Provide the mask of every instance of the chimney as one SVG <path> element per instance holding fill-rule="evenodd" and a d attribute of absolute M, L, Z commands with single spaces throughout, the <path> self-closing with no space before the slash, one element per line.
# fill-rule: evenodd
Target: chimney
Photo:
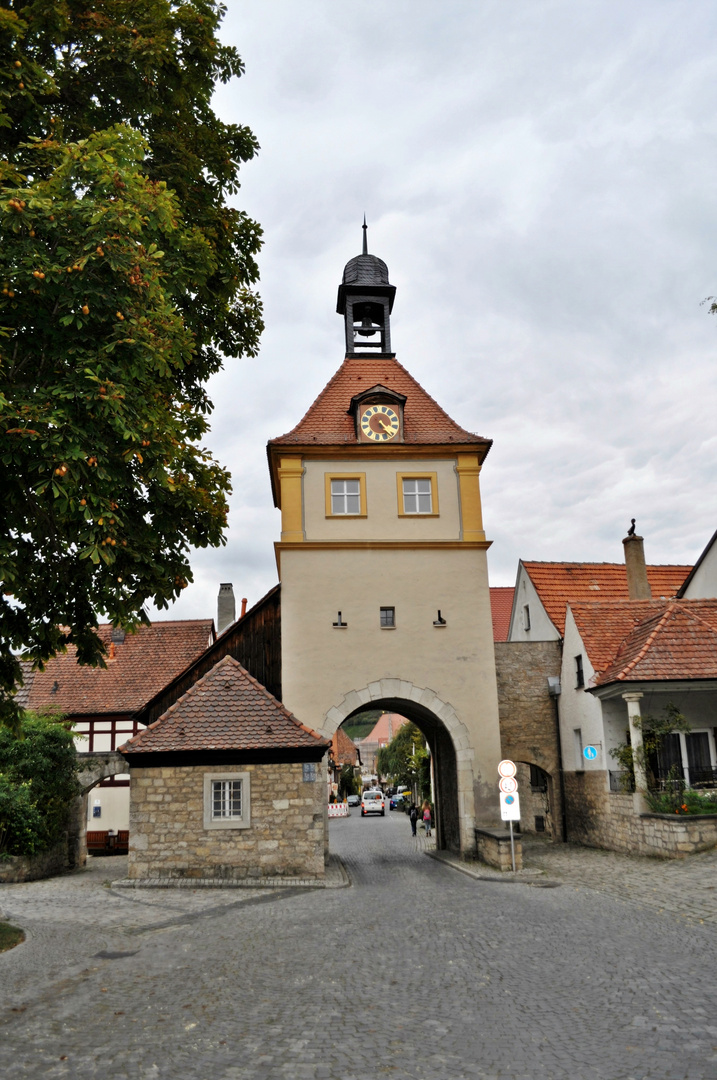
<path fill-rule="evenodd" d="M 217 635 L 222 634 L 225 629 L 236 621 L 236 611 L 235 600 L 232 583 L 221 583 L 219 591 L 218 598 L 217 621 Z"/>
<path fill-rule="evenodd" d="M 622 542 L 624 546 L 626 571 L 629 599 L 636 600 L 651 599 L 651 589 L 647 576 L 643 542 L 643 537 L 633 534 L 625 537 Z"/>

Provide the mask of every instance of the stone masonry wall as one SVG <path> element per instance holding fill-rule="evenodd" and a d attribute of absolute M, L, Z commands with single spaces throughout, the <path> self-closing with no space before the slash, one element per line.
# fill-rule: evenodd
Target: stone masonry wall
<path fill-rule="evenodd" d="M 325 783 L 302 781 L 302 763 L 290 764 L 133 768 L 131 772 L 130 811 L 129 877 L 136 879 L 159 878 L 205 878 L 232 879 L 272 877 L 324 877 Z M 204 776 L 208 773 L 250 773 L 251 827 L 240 829 L 204 829 Z"/>
<path fill-rule="evenodd" d="M 0 863 L 0 883 L 12 883 L 27 882 L 42 879 L 63 873 L 69 868 L 68 855 L 68 841 L 66 835 L 51 848 L 32 856 L 14 856 Z"/>
<path fill-rule="evenodd" d="M 668 858 L 676 858 L 717 846 L 717 815 L 703 816 L 675 816 L 640 812 L 639 795 L 607 792 L 605 772 L 565 772 L 568 839 L 588 846 L 604 848 L 626 853 Z"/>
<path fill-rule="evenodd" d="M 546 831 L 558 839 L 562 833 L 559 756 L 556 723 L 555 701 L 548 693 L 548 676 L 559 676 L 561 668 L 560 641 L 541 641 L 537 642 L 496 642 L 495 651 L 502 755 L 517 762 L 537 765 L 550 776 L 547 800 L 542 794 L 534 796 L 529 787 L 529 769 L 519 769 L 519 792 L 521 800 L 521 830 L 527 832 L 535 831 L 535 816 L 539 814 L 546 817 Z"/>

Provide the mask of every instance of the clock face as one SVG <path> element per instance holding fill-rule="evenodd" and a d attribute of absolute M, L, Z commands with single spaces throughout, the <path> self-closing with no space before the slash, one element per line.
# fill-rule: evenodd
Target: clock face
<path fill-rule="evenodd" d="M 383 405 L 372 405 L 365 408 L 361 415 L 361 430 L 367 439 L 377 442 L 384 442 L 392 440 L 399 433 L 399 417 L 390 407 Z"/>

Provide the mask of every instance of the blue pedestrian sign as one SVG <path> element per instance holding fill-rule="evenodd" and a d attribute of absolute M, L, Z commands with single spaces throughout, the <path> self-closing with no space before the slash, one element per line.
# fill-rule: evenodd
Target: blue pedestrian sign
<path fill-rule="evenodd" d="M 591 745 L 586 745 L 583 750 L 583 755 L 586 760 L 592 760 L 596 759 L 597 755 L 597 751 L 596 747 Z"/>

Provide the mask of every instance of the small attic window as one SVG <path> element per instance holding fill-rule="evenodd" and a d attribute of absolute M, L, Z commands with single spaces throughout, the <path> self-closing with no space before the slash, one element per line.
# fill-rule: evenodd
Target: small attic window
<path fill-rule="evenodd" d="M 531 629 L 530 608 L 528 604 L 523 605 L 523 627 L 525 631 L 529 631 Z"/>
<path fill-rule="evenodd" d="M 120 644 L 124 643 L 125 637 L 125 632 L 122 628 L 118 627 L 112 627 L 110 637 L 110 641 L 115 644 Z"/>
<path fill-rule="evenodd" d="M 585 687 L 584 679 L 583 660 L 582 654 L 575 656 L 575 665 L 576 689 Z"/>

